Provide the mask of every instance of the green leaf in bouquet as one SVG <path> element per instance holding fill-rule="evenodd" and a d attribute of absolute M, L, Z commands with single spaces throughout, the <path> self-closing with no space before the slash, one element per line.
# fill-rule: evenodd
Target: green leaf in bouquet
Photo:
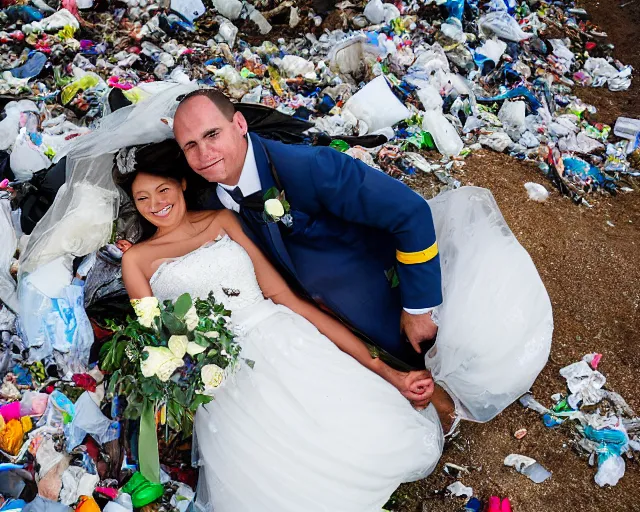
<path fill-rule="evenodd" d="M 121 367 L 125 356 L 125 352 L 128 342 L 127 340 L 122 340 L 117 343 L 115 350 L 113 364 L 114 362 L 114 370 Z"/>
<path fill-rule="evenodd" d="M 185 438 L 191 436 L 193 432 L 193 413 L 187 409 L 185 409 L 183 414 L 183 418 L 181 430 L 182 437 Z"/>
<path fill-rule="evenodd" d="M 168 404 L 167 411 L 167 423 L 170 428 L 175 431 L 179 432 L 181 429 L 181 425 L 183 420 L 184 410 L 182 406 L 174 400 L 170 400 Z"/>
<path fill-rule="evenodd" d="M 191 297 L 187 292 L 179 297 L 175 302 L 174 306 L 174 310 L 173 312 L 176 317 L 182 320 L 185 316 L 192 306 L 192 301 Z"/>
<path fill-rule="evenodd" d="M 193 341 L 199 345 L 205 348 L 210 346 L 210 340 L 202 333 L 198 331 L 194 331 L 194 339 Z"/>
<path fill-rule="evenodd" d="M 111 396 L 115 396 L 117 394 L 117 390 L 120 380 L 121 369 L 118 369 L 111 375 L 107 389 L 107 394 Z"/>
<path fill-rule="evenodd" d="M 158 400 L 162 398 L 164 394 L 164 390 L 158 378 L 154 376 L 149 378 L 142 379 L 140 383 L 140 388 L 143 395 L 148 398 L 152 400 Z"/>
<path fill-rule="evenodd" d="M 196 395 L 189 408 L 191 411 L 195 412 L 198 408 L 200 405 L 204 405 L 212 401 L 213 397 L 208 395 L 200 394 L 196 394 Z"/>
<path fill-rule="evenodd" d="M 184 390 L 177 386 L 176 385 L 173 389 L 172 393 L 173 399 L 183 407 L 188 407 L 188 403 L 187 396 L 186 392 Z"/>
<path fill-rule="evenodd" d="M 167 329 L 171 335 L 185 335 L 188 331 L 184 322 L 175 316 L 173 313 L 163 312 L 161 315 L 163 324 Z"/>
<path fill-rule="evenodd" d="M 118 336 L 114 336 L 111 340 L 106 342 L 100 347 L 99 354 L 99 360 L 101 364 L 101 366 L 104 366 L 105 362 L 109 356 L 109 353 L 114 343 L 114 339 L 116 341 Z"/>
<path fill-rule="evenodd" d="M 143 401 L 142 397 L 134 393 L 127 398 L 127 406 L 124 411 L 123 415 L 125 419 L 134 420 L 140 418 L 142 413 Z"/>

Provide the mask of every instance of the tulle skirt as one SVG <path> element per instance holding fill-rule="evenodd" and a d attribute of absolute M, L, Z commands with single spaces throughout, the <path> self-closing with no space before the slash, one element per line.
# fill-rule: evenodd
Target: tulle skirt
<path fill-rule="evenodd" d="M 441 260 L 444 303 L 434 311 L 439 327 L 436 343 L 426 356 L 426 366 L 431 369 L 435 380 L 451 393 L 458 406 L 458 411 L 463 418 L 483 422 L 489 421 L 529 389 L 548 360 L 553 330 L 552 308 L 547 292 L 530 257 L 509 229 L 490 191 L 474 187 L 464 187 L 445 193 L 429 201 L 434 218 Z"/>
<path fill-rule="evenodd" d="M 311 324 L 285 307 L 265 302 L 231 314 L 245 357 L 254 361 L 254 368 L 244 367 L 226 381 L 212 402 L 198 409 L 195 425 L 201 467 L 199 500 L 217 512 L 314 512 L 379 512 L 399 483 L 425 478 L 434 468 L 441 454 L 443 439 L 441 427 L 433 407 L 422 413 L 416 412 L 398 390 L 340 350 Z"/>

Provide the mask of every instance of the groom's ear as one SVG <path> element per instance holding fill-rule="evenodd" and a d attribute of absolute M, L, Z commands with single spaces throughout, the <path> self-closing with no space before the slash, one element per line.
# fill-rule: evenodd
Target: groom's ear
<path fill-rule="evenodd" d="M 235 112 L 233 119 L 234 124 L 236 124 L 241 131 L 243 135 L 246 135 L 248 131 L 248 124 L 244 116 L 241 112 Z"/>

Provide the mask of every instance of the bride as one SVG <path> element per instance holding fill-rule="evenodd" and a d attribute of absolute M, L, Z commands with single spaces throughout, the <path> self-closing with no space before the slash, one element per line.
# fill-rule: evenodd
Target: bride
<path fill-rule="evenodd" d="M 142 218 L 156 230 L 151 237 L 128 250 L 123 257 L 123 278 L 131 299 L 155 295 L 159 300 L 174 299 L 186 292 L 197 298 L 211 293 L 232 312 L 231 322 L 245 357 L 255 362 L 254 368 L 244 367 L 223 385 L 213 401 L 197 411 L 194 433 L 199 447 L 201 471 L 198 500 L 217 511 L 313 511 L 378 512 L 400 483 L 425 478 L 434 468 L 442 452 L 443 436 L 437 400 L 420 412 L 410 404 L 428 401 L 434 393 L 434 381 L 453 398 L 458 416 L 475 421 L 489 421 L 529 387 L 547 360 L 552 328 L 550 302 L 529 257 L 512 235 L 487 190 L 466 187 L 431 200 L 440 245 L 445 303 L 435 311 L 441 324 L 436 344 L 424 357 L 429 372 L 401 372 L 372 357 L 365 345 L 337 320 L 297 296 L 243 231 L 235 215 L 228 211 L 188 211 L 185 194 L 191 191 L 177 162 L 164 156 L 163 143 L 138 150 L 136 165 L 126 167 L 116 180 L 130 196 Z"/>

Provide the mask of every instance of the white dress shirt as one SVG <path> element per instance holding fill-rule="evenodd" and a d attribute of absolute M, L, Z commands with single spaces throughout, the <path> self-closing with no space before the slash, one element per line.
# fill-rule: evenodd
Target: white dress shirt
<path fill-rule="evenodd" d="M 247 197 L 252 194 L 261 190 L 261 185 L 252 143 L 251 138 L 247 136 L 248 144 L 248 148 L 244 163 L 237 186 L 231 186 L 219 183 L 216 190 L 218 196 L 222 204 L 227 208 L 239 213 L 240 207 L 236 201 L 227 192 L 239 187 L 244 197 Z M 422 314 L 431 312 L 433 308 L 415 309 L 403 308 L 408 314 Z"/>
<path fill-rule="evenodd" d="M 219 199 L 225 207 L 239 213 L 240 207 L 236 201 L 227 192 L 239 187 L 244 197 L 247 197 L 252 194 L 261 190 L 261 185 L 253 148 L 251 138 L 247 136 L 248 146 L 244 164 L 241 173 L 237 186 L 231 186 L 219 183 L 216 190 Z"/>

